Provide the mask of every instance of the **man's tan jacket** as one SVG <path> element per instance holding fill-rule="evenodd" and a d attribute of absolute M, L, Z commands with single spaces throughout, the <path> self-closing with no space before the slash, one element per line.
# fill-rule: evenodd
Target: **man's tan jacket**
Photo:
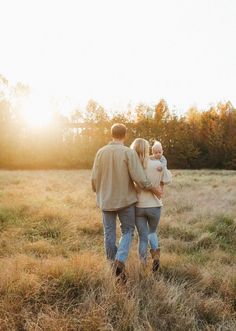
<path fill-rule="evenodd" d="M 94 192 L 96 192 L 98 206 L 103 210 L 108 211 L 114 211 L 128 206 L 137 202 L 137 196 L 134 184 L 134 181 L 141 189 L 151 189 L 152 185 L 150 181 L 147 177 L 144 171 L 138 156 L 136 152 L 120 143 L 116 142 L 112 142 L 99 150 L 96 155 L 92 171 L 92 185 Z"/>

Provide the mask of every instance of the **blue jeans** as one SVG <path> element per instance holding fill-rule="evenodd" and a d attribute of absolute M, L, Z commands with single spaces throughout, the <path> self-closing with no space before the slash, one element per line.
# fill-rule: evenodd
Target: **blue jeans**
<path fill-rule="evenodd" d="M 104 242 L 106 255 L 108 260 L 118 260 L 122 262 L 126 261 L 130 249 L 132 238 L 135 228 L 135 204 L 130 206 L 116 211 L 102 211 L 103 218 L 104 236 Z M 122 235 L 121 236 L 118 247 L 116 245 L 116 220 L 117 216 L 119 217 L 121 230 Z"/>
<path fill-rule="evenodd" d="M 139 254 L 141 261 L 146 262 L 147 256 L 148 241 L 150 243 L 151 249 L 155 250 L 157 249 L 159 244 L 158 241 L 157 231 L 157 227 L 159 223 L 161 212 L 161 207 L 141 208 L 136 207 L 136 218 L 135 223 L 138 231 L 139 237 Z"/>

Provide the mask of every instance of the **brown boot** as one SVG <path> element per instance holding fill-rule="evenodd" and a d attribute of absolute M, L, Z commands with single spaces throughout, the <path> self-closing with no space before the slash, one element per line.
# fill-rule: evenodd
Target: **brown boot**
<path fill-rule="evenodd" d="M 118 260 L 115 260 L 113 268 L 115 276 L 117 277 L 118 282 L 126 283 L 127 279 L 126 273 L 125 270 L 125 264 L 122 262 Z"/>
<path fill-rule="evenodd" d="M 155 250 L 151 249 L 150 250 L 151 255 L 153 260 L 152 269 L 153 272 L 155 272 L 159 269 L 160 263 L 160 248 L 159 248 Z"/>

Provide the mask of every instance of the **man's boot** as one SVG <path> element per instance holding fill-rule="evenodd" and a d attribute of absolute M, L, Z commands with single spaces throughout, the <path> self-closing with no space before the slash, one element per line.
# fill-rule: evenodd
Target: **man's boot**
<path fill-rule="evenodd" d="M 127 279 L 127 278 L 125 270 L 125 264 L 122 262 L 118 260 L 115 260 L 113 268 L 115 276 L 117 277 L 117 280 L 123 283 L 126 283 Z"/>
<path fill-rule="evenodd" d="M 155 250 L 151 249 L 150 250 L 151 255 L 153 260 L 152 269 L 153 272 L 156 272 L 158 269 L 160 265 L 160 248 L 159 248 Z"/>

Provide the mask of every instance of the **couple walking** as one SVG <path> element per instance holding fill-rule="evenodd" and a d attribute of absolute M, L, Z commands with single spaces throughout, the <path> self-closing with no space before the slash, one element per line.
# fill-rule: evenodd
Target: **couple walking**
<path fill-rule="evenodd" d="M 115 275 L 124 281 L 126 280 L 125 267 L 125 262 L 128 256 L 134 231 L 136 225 L 139 236 L 139 256 L 142 263 L 146 265 L 148 244 L 152 247 L 150 251 L 153 259 L 153 269 L 154 273 L 159 267 L 160 251 L 156 230 L 160 219 L 161 208 L 162 204 L 161 199 L 163 191 L 163 186 L 171 181 L 171 176 L 166 166 L 166 160 L 162 153 L 162 148 L 160 143 L 155 143 L 152 149 L 153 155 L 149 158 L 149 142 L 141 138 L 135 139 L 130 148 L 124 145 L 127 130 L 124 124 L 114 124 L 111 129 L 112 141 L 97 152 L 94 163 L 92 173 L 92 187 L 94 192 L 96 192 L 97 203 L 102 211 L 105 249 L 107 259 L 111 261 Z M 118 247 L 116 244 L 116 219 L 118 215 L 121 227 L 121 236 Z"/>

